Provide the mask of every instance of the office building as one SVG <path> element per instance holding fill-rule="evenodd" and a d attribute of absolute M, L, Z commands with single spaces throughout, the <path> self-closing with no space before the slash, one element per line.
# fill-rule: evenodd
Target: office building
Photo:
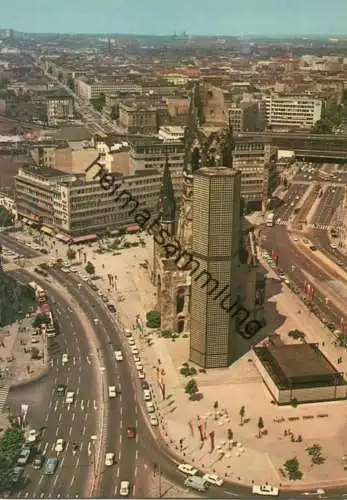
<path fill-rule="evenodd" d="M 320 120 L 322 111 L 322 101 L 306 96 L 281 96 L 274 94 L 273 95 L 264 97 L 265 107 L 267 126 L 273 129 L 285 129 L 289 130 L 294 129 L 311 129 L 318 120 Z"/>
<path fill-rule="evenodd" d="M 228 306 L 236 302 L 237 294 L 237 274 L 240 240 L 240 209 L 241 173 L 229 167 L 214 167 L 212 168 L 201 168 L 194 174 L 193 195 L 192 255 L 195 261 L 199 263 L 198 269 L 192 274 L 191 289 L 191 320 L 190 349 L 189 360 L 205 368 L 225 367 L 231 365 L 233 340 L 236 334 L 236 319 L 230 317 Z M 224 309 L 221 305 L 221 300 L 229 293 Z M 224 289 L 225 291 L 220 300 L 214 298 Z M 212 276 L 211 284 L 207 282 L 208 276 Z"/>

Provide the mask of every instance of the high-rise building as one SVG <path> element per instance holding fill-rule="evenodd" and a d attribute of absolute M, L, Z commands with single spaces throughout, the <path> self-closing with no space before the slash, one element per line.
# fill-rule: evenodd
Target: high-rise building
<path fill-rule="evenodd" d="M 233 168 L 223 167 L 212 168 L 201 168 L 194 174 L 193 193 L 192 255 L 195 262 L 199 262 L 199 269 L 193 272 L 191 288 L 191 315 L 190 360 L 195 363 L 206 368 L 226 367 L 230 365 L 232 360 L 232 345 L 236 330 L 235 319 L 230 317 L 229 306 L 237 301 L 237 274 L 239 259 L 240 235 L 240 199 L 241 173 Z"/>

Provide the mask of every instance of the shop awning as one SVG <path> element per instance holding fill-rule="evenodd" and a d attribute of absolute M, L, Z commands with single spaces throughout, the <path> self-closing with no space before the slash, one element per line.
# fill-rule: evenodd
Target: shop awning
<path fill-rule="evenodd" d="M 140 231 L 140 226 L 136 224 L 131 225 L 127 226 L 126 231 L 128 233 L 134 233 Z"/>
<path fill-rule="evenodd" d="M 72 238 L 69 236 L 62 233 L 58 233 L 55 235 L 56 239 L 57 239 L 65 243 L 68 243 L 72 241 Z"/>
<path fill-rule="evenodd" d="M 96 240 L 98 238 L 96 234 L 88 234 L 90 235 L 86 235 L 72 238 L 72 242 L 75 243 L 81 243 L 85 242 L 92 241 Z"/>
<path fill-rule="evenodd" d="M 39 307 L 40 313 L 45 314 L 50 312 L 50 308 L 49 304 L 46 303 L 44 304 L 43 305 Z"/>
<path fill-rule="evenodd" d="M 55 234 L 53 230 L 45 226 L 43 226 L 39 229 L 43 232 L 48 235 L 53 236 L 55 235 L 53 234 Z"/>

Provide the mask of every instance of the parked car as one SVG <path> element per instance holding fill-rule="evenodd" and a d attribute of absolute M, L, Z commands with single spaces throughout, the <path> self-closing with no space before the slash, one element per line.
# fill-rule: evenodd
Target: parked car
<path fill-rule="evenodd" d="M 189 476 L 193 476 L 197 475 L 198 471 L 199 470 L 189 464 L 188 464 L 183 463 L 178 465 L 178 470 Z"/>
<path fill-rule="evenodd" d="M 129 481 L 121 481 L 120 486 L 119 494 L 121 497 L 125 497 L 129 496 L 129 493 L 130 485 Z"/>

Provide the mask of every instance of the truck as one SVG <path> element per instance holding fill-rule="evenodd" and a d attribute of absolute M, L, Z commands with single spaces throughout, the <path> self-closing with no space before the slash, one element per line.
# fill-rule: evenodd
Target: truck
<path fill-rule="evenodd" d="M 46 294 L 43 288 L 33 281 L 34 282 L 30 282 L 29 285 L 35 292 L 35 296 L 37 301 L 41 304 L 45 303 L 47 301 Z"/>
<path fill-rule="evenodd" d="M 273 212 L 271 212 L 267 214 L 266 221 L 266 226 L 273 226 L 275 221 L 275 217 Z"/>

